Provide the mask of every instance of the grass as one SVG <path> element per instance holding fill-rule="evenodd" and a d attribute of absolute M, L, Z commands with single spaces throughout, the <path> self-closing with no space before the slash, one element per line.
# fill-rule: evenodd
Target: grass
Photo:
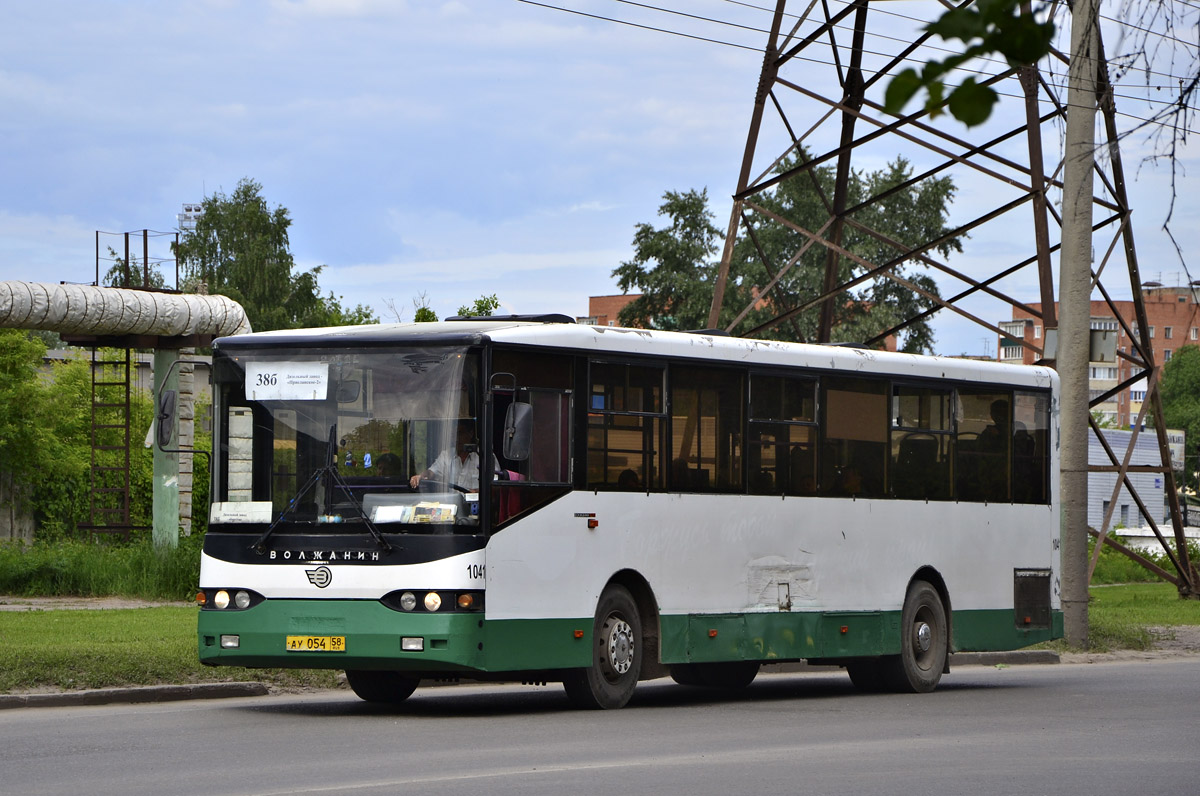
<path fill-rule="evenodd" d="M 107 610 L 0 611 L 0 692 L 45 689 L 85 689 L 156 684 L 254 680 L 271 682 L 283 686 L 335 687 L 337 673 L 326 670 L 254 670 L 223 667 L 216 669 L 199 665 L 196 648 L 196 607 L 157 607 Z"/>
<path fill-rule="evenodd" d="M 0 544 L 0 594 L 28 596 L 121 596 L 149 600 L 191 600 L 198 582 L 201 535 L 183 538 L 176 549 L 159 549 L 146 542 L 114 543 L 97 543 L 71 540 L 32 544 Z"/>

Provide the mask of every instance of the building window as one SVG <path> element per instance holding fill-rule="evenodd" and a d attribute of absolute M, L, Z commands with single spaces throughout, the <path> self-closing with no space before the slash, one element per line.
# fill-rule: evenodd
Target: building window
<path fill-rule="evenodd" d="M 1152 324 L 1148 329 L 1149 333 L 1149 338 L 1153 339 L 1155 336 L 1155 328 Z"/>
<path fill-rule="evenodd" d="M 1167 325 L 1164 329 L 1164 339 L 1172 339 L 1173 335 L 1173 327 Z"/>
<path fill-rule="evenodd" d="M 1023 360 L 1023 347 L 1015 345 L 1002 345 L 1000 351 L 1000 358 L 1002 361 Z"/>
<path fill-rule="evenodd" d="M 1042 334 L 1042 325 L 1034 325 L 1034 339 L 1040 339 Z"/>
<path fill-rule="evenodd" d="M 1105 366 L 1094 366 L 1089 368 L 1089 378 L 1092 380 L 1117 380 L 1117 368 Z"/>
<path fill-rule="evenodd" d="M 1165 349 L 1163 353 L 1164 355 L 1164 362 L 1170 361 L 1173 352 L 1169 349 Z"/>
<path fill-rule="evenodd" d="M 1200 335 L 1200 329 L 1197 327 L 1190 327 L 1190 340 L 1197 340 Z"/>

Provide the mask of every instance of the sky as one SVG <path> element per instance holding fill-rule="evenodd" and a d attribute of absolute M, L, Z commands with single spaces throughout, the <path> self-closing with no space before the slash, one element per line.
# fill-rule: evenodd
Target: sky
<path fill-rule="evenodd" d="M 49 0 L 8 5 L 0 40 L 0 279 L 89 282 L 95 278 L 97 232 L 174 231 L 182 205 L 233 190 L 244 177 L 261 183 L 267 203 L 288 208 L 291 249 L 299 267 L 325 266 L 319 282 L 349 305 L 366 303 L 384 320 L 412 320 L 415 300 L 423 299 L 443 318 L 482 295 L 497 295 L 503 312 L 587 314 L 587 296 L 619 293 L 612 269 L 631 257 L 635 224 L 655 223 L 665 190 L 707 189 L 718 227 L 725 228 L 740 168 L 772 3 L 662 0 L 654 4 L 723 23 L 668 14 L 621 0 L 548 0 L 545 5 L 509 0 L 199 0 L 184 4 Z M 1171 283 L 1187 277 L 1161 227 L 1171 209 L 1168 161 L 1148 162 L 1155 141 L 1135 134 L 1126 148 L 1143 278 Z M 937 353 L 995 353 L 996 335 L 944 312 L 935 321 Z M 975 233 L 951 266 L 982 279 L 1004 262 L 1013 232 Z M 1186 147 L 1179 149 L 1174 229 L 1185 250 L 1195 249 L 1200 237 L 1190 183 L 1196 155 Z M 989 187 L 964 174 L 950 215 L 960 221 L 995 200 Z M 1179 73 L 1196 47 L 1167 39 L 1153 61 L 1165 73 Z M 801 60 L 789 76 L 799 84 L 829 89 L 828 68 Z M 878 168 L 895 153 L 906 153 L 918 168 L 927 156 L 902 142 L 864 157 L 861 168 Z M 1010 315 L 1000 302 L 979 299 L 970 309 L 994 324 Z M 918 23 L 897 14 L 884 25 L 901 42 Z M 887 3 L 917 17 L 934 13 L 932 3 Z M 1037 301 L 1033 277 L 1009 285 L 1025 301 Z M 100 251 L 125 245 L 119 234 L 103 234 Z M 967 130 L 944 116 L 937 124 L 959 136 Z M 1149 107 L 1133 101 L 1135 117 Z"/>

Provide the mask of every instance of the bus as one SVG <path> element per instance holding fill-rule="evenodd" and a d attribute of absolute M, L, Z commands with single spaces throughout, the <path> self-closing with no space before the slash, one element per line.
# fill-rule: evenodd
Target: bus
<path fill-rule="evenodd" d="M 1063 635 L 1059 588 L 1058 381 L 1052 369 L 822 345 L 578 324 L 564 315 L 452 318 L 444 322 L 280 331 L 225 337 L 214 342 L 212 499 L 200 570 L 198 648 L 204 665 L 344 669 L 350 689 L 369 702 L 400 703 L 424 680 L 561 682 L 571 703 L 584 708 L 620 708 L 628 702 L 638 681 L 668 676 L 687 686 L 737 689 L 749 684 L 764 663 L 795 662 L 843 666 L 858 689 L 926 693 L 937 687 L 954 651 L 1010 650 Z"/>

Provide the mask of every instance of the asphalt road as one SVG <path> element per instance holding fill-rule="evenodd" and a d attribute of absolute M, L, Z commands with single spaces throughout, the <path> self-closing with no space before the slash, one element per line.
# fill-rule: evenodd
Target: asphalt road
<path fill-rule="evenodd" d="M 1160 661 L 1000 668 L 963 666 L 945 678 L 936 694 L 920 696 L 858 694 L 841 672 L 763 676 L 738 698 L 678 687 L 665 680 L 641 684 L 630 707 L 617 712 L 579 712 L 569 709 L 559 687 L 488 686 L 420 689 L 404 706 L 386 709 L 364 703 L 345 692 L 138 705 L 0 710 L 0 794 L 204 794 L 208 796 L 286 794 L 688 794 L 1056 794 L 1174 794 L 1200 794 L 1200 735 L 1195 706 L 1200 659 L 1194 656 Z"/>

